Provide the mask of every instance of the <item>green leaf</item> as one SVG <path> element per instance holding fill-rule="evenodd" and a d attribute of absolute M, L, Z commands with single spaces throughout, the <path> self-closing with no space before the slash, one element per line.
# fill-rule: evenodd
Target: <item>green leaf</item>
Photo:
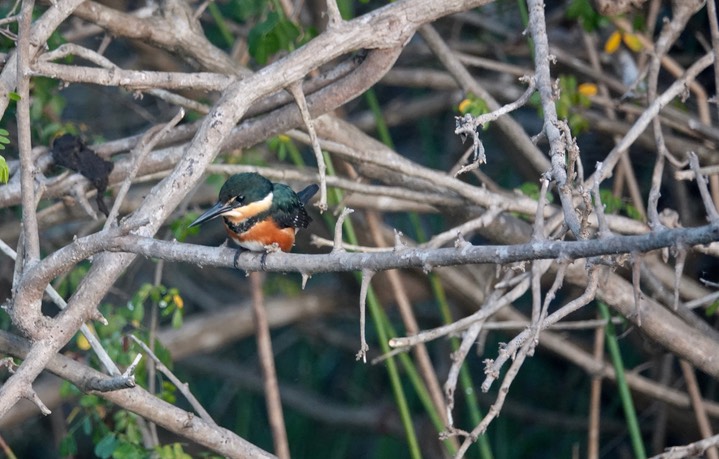
<path fill-rule="evenodd" d="M 232 0 L 229 5 L 231 15 L 239 22 L 243 22 L 249 19 L 257 16 L 264 11 L 265 7 L 270 3 L 263 0 Z"/>
<path fill-rule="evenodd" d="M 194 236 L 200 232 L 199 226 L 191 227 L 188 226 L 200 215 L 194 212 L 190 212 L 171 222 L 171 230 L 175 239 L 180 242 L 184 242 L 189 236 Z"/>
<path fill-rule="evenodd" d="M 82 424 L 82 430 L 85 435 L 88 436 L 92 433 L 92 423 L 89 416 L 85 416 L 83 419 Z"/>
<path fill-rule="evenodd" d="M 14 92 L 9 92 L 8 95 L 9 99 L 16 102 L 21 100 L 21 96 L 18 93 Z"/>
<path fill-rule="evenodd" d="M 178 329 L 182 327 L 183 321 L 183 317 L 182 313 L 180 309 L 176 309 L 173 314 L 172 317 L 172 326 L 174 329 Z"/>
<path fill-rule="evenodd" d="M 539 199 L 540 189 L 539 184 L 535 182 L 525 182 L 517 189 L 526 196 L 536 200 Z M 547 202 L 552 203 L 555 197 L 550 193 L 546 193 Z"/>
<path fill-rule="evenodd" d="M 626 204 L 625 207 L 625 211 L 628 217 L 635 220 L 640 221 L 642 220 L 642 216 L 638 209 L 634 206 L 630 204 Z"/>
<path fill-rule="evenodd" d="M 232 46 L 234 42 L 234 37 L 227 24 L 219 8 L 216 3 L 212 2 L 208 6 L 208 10 L 214 21 L 221 35 L 227 46 Z"/>
<path fill-rule="evenodd" d="M 164 286 L 160 285 L 157 285 L 150 289 L 150 295 L 149 295 L 152 302 L 156 304 L 160 303 L 162 296 L 163 295 L 165 290 Z"/>
<path fill-rule="evenodd" d="M 605 207 L 605 212 L 609 214 L 613 214 L 621 211 L 623 207 L 623 203 L 621 198 L 614 196 L 611 190 L 605 190 L 600 190 L 600 196 L 603 203 Z"/>
<path fill-rule="evenodd" d="M 77 454 L 78 450 L 76 441 L 72 435 L 68 433 L 61 441 L 59 448 L 59 455 L 62 457 L 73 456 Z"/>
<path fill-rule="evenodd" d="M 80 390 L 75 386 L 67 381 L 63 381 L 60 387 L 60 396 L 63 398 L 73 397 L 81 394 Z"/>
<path fill-rule="evenodd" d="M 112 459 L 132 459 L 146 457 L 150 457 L 150 454 L 143 448 L 135 444 L 129 443 L 130 442 L 121 441 L 112 453 Z"/>
<path fill-rule="evenodd" d="M 144 303 L 148 297 L 153 287 L 153 285 L 149 283 L 144 283 L 133 296 L 132 302 L 133 306 L 139 303 Z"/>
<path fill-rule="evenodd" d="M 124 431 L 127 427 L 129 420 L 128 412 L 125 410 L 119 410 L 113 417 L 115 424 L 115 431 Z"/>
<path fill-rule="evenodd" d="M 248 49 L 251 55 L 261 64 L 265 64 L 271 54 L 274 54 L 279 48 L 279 44 L 276 37 L 271 33 L 279 20 L 279 15 L 275 12 L 271 12 L 264 21 L 259 23 L 251 29 L 248 35 Z"/>
<path fill-rule="evenodd" d="M 177 388 L 173 384 L 168 381 L 163 381 L 162 386 L 162 390 L 159 395 L 161 399 L 169 403 L 174 404 L 176 400 L 175 392 Z"/>
<path fill-rule="evenodd" d="M 248 35 L 248 48 L 251 55 L 261 64 L 265 64 L 271 56 L 281 49 L 290 51 L 294 48 L 296 39 L 300 36 L 301 32 L 297 26 L 292 22 L 276 12 L 270 12 L 264 20 L 251 29 Z"/>
<path fill-rule="evenodd" d="M 566 10 L 566 14 L 567 18 L 577 20 L 587 32 L 594 31 L 607 22 L 607 19 L 602 16 L 593 9 L 589 0 L 572 0 Z"/>
<path fill-rule="evenodd" d="M 287 146 L 283 141 L 282 144 L 281 142 L 277 151 L 278 159 L 283 162 L 284 162 L 287 156 Z"/>
<path fill-rule="evenodd" d="M 140 430 L 137 425 L 135 418 L 130 418 L 128 415 L 128 423 L 126 431 L 125 429 L 125 434 L 128 440 L 133 443 L 138 444 L 142 443 L 142 436 Z"/>
<path fill-rule="evenodd" d="M 165 348 L 159 340 L 155 340 L 155 354 L 160 361 L 168 368 L 172 370 L 173 366 L 172 357 L 170 353 L 167 348 Z M 173 387 L 172 384 L 168 382 L 169 386 Z"/>
<path fill-rule="evenodd" d="M 184 452 L 182 444 L 178 443 L 174 443 L 170 445 L 165 445 L 161 447 L 157 447 L 155 451 L 160 459 L 191 459 L 193 457 Z"/>
<path fill-rule="evenodd" d="M 485 100 L 476 96 L 472 93 L 468 93 L 464 100 L 461 101 L 458 107 L 459 112 L 463 115 L 465 114 L 469 114 L 474 117 L 477 117 L 484 114 L 490 112 L 489 106 L 487 104 Z M 489 126 L 488 123 L 483 126 L 483 130 L 487 130 Z"/>
<path fill-rule="evenodd" d="M 137 321 L 139 322 L 143 320 L 145 312 L 144 306 L 144 302 L 134 303 L 134 307 L 132 310 L 132 314 L 130 320 Z"/>
<path fill-rule="evenodd" d="M 92 408 L 100 404 L 101 402 L 100 398 L 98 396 L 90 394 L 87 394 L 82 397 L 79 402 L 80 406 L 84 408 Z"/>
<path fill-rule="evenodd" d="M 115 433 L 110 433 L 101 440 L 97 444 L 94 451 L 95 455 L 103 459 L 110 458 L 117 447 L 118 441 Z"/>
<path fill-rule="evenodd" d="M 712 316 L 716 314 L 717 310 L 719 310 L 719 301 L 714 301 L 705 311 L 705 315 L 708 317 Z"/>
<path fill-rule="evenodd" d="M 0 154 L 0 184 L 4 184 L 8 182 L 9 178 L 9 168 L 4 157 Z"/>

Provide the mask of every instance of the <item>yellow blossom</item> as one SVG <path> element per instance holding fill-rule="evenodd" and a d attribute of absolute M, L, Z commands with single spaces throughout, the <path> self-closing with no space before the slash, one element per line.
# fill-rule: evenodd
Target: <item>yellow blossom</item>
<path fill-rule="evenodd" d="M 595 96 L 597 94 L 598 90 L 597 85 L 593 83 L 583 83 L 578 86 L 578 92 L 583 95 L 589 97 Z"/>
<path fill-rule="evenodd" d="M 617 51 L 621 43 L 622 37 L 620 31 L 614 31 L 610 36 L 605 43 L 604 48 L 604 52 L 608 54 L 612 54 Z"/>
<path fill-rule="evenodd" d="M 627 47 L 634 52 L 638 52 L 642 50 L 643 47 L 638 35 L 633 33 L 623 33 L 622 36 L 622 40 Z"/>

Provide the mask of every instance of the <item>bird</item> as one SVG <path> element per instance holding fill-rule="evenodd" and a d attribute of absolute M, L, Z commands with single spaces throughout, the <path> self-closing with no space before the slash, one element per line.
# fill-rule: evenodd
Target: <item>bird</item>
<path fill-rule="evenodd" d="M 312 220 L 304 207 L 320 188 L 317 184 L 311 184 L 297 193 L 288 185 L 272 182 L 258 173 L 241 173 L 230 176 L 220 189 L 218 201 L 188 226 L 193 227 L 222 216 L 229 238 L 243 248 L 253 252 L 264 252 L 263 261 L 268 252 L 280 251 L 289 252 L 294 245 L 296 232 L 308 226 Z"/>

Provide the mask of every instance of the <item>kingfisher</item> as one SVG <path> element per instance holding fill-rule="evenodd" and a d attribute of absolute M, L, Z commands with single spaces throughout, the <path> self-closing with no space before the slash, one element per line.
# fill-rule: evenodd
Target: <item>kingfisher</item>
<path fill-rule="evenodd" d="M 319 188 L 315 183 L 298 192 L 286 185 L 273 182 L 256 173 L 239 173 L 231 176 L 223 185 L 220 191 L 218 202 L 189 225 L 189 228 L 221 216 L 223 219 L 228 236 L 241 247 L 254 252 L 264 252 L 263 261 L 267 253 L 279 250 L 289 252 L 294 245 L 296 232 L 302 228 L 306 228 L 312 220 L 305 208 L 305 204 L 315 195 Z"/>

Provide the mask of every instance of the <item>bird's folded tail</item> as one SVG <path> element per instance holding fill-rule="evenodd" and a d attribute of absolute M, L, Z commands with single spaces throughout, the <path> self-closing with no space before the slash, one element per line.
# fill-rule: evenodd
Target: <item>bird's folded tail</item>
<path fill-rule="evenodd" d="M 308 201 L 316 194 L 320 187 L 316 184 L 311 184 L 297 193 L 297 195 L 303 204 L 307 204 Z"/>

